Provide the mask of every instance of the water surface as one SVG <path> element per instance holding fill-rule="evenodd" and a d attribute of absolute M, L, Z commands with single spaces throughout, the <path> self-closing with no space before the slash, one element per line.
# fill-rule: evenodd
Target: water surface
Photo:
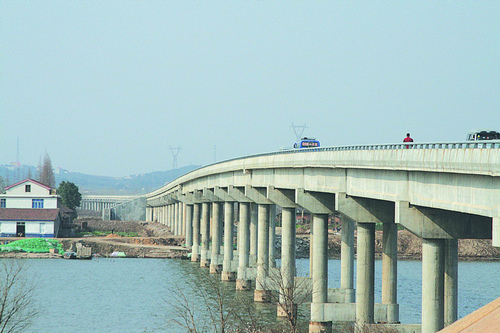
<path fill-rule="evenodd" d="M 96 260 L 27 260 L 29 274 L 35 278 L 38 295 L 36 300 L 41 310 L 29 332 L 185 332 L 171 321 L 176 315 L 176 309 L 174 305 L 180 294 L 196 300 L 196 281 L 200 281 L 200 269 L 190 261 L 167 259 L 102 259 Z M 459 262 L 459 318 L 486 304 L 500 296 L 500 262 Z M 420 323 L 421 303 L 421 261 L 398 261 L 398 300 L 400 304 L 400 318 L 402 323 Z M 336 288 L 340 287 L 340 260 L 329 260 L 329 288 Z M 375 302 L 381 302 L 381 261 L 376 261 L 376 275 Z M 274 318 L 275 306 L 255 304 L 253 309 Z M 298 259 L 297 264 L 298 276 L 307 276 L 309 264 L 308 259 Z M 199 313 L 205 312 L 203 302 L 199 299 L 192 306 Z M 225 283 L 228 289 L 235 288 L 233 283 Z M 301 311 L 304 318 L 309 316 L 306 309 Z M 250 301 L 253 293 L 245 293 Z"/>

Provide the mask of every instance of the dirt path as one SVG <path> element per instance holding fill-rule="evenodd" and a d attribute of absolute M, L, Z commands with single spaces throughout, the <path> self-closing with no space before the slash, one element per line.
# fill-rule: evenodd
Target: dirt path
<path fill-rule="evenodd" d="M 63 244 L 63 248 L 73 250 L 76 248 L 75 244 L 78 243 L 92 248 L 92 253 L 98 253 L 102 256 L 109 256 L 114 252 L 124 252 L 129 257 L 141 257 L 164 258 L 186 258 L 189 252 L 185 247 L 177 245 L 180 240 L 178 237 L 173 236 L 171 237 L 96 237 L 73 238 L 68 238 L 60 239 Z"/>

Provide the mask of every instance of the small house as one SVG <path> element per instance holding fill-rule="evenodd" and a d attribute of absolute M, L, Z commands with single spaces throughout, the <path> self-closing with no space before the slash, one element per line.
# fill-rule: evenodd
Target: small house
<path fill-rule="evenodd" d="M 68 209 L 60 204 L 60 197 L 56 194 L 56 190 L 50 187 L 31 179 L 27 179 L 7 187 L 4 193 L 0 194 L 0 237 L 57 237 L 61 223 L 66 219 L 68 213 Z"/>

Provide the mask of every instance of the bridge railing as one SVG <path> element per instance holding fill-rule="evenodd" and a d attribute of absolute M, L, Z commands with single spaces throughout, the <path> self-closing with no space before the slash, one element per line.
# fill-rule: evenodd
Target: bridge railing
<path fill-rule="evenodd" d="M 404 143 L 385 144 L 361 145 L 337 146 L 328 147 L 293 149 L 295 148 L 286 149 L 282 149 L 278 151 L 263 153 L 252 155 L 238 157 L 214 163 L 201 167 L 202 168 L 212 165 L 252 157 L 268 156 L 273 155 L 282 154 L 301 153 L 317 151 L 342 151 L 365 150 L 386 150 L 409 149 L 500 149 L 500 140 L 491 140 L 487 141 L 476 141 L 454 142 L 421 143 L 410 142 Z"/>
<path fill-rule="evenodd" d="M 177 178 L 165 186 L 146 195 L 148 198 L 153 197 L 164 192 L 167 187 L 172 186 L 176 186 L 181 180 L 183 178 L 202 169 L 224 163 L 236 161 L 249 158 L 263 157 L 268 156 L 286 154 L 297 154 L 314 152 L 343 151 L 361 151 L 366 150 L 371 151 L 375 150 L 379 151 L 384 150 L 417 150 L 458 149 L 500 149 L 500 140 L 490 140 L 488 141 L 476 141 L 454 142 L 417 143 L 413 142 L 403 143 L 381 144 L 373 144 L 325 147 L 317 148 L 310 148 L 296 149 L 292 148 L 276 151 L 238 157 L 222 161 L 217 162 L 203 166 Z"/>

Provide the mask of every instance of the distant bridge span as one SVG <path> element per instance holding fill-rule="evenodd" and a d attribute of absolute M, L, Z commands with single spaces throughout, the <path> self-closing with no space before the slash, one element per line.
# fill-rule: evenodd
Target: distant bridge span
<path fill-rule="evenodd" d="M 459 238 L 492 238 L 494 246 L 500 246 L 500 141 L 479 142 L 419 143 L 316 148 L 275 152 L 238 158 L 214 164 L 195 170 L 148 194 L 146 218 L 172 226 L 175 233 L 185 235 L 187 246 L 192 246 L 192 260 L 200 260 L 202 266 L 210 266 L 212 272 L 222 271 L 222 279 L 231 280 L 236 277 L 237 289 L 246 289 L 255 277 L 255 301 L 268 301 L 268 280 L 274 261 L 274 225 L 269 213 L 276 204 L 282 208 L 282 274 L 288 286 L 293 285 L 295 261 L 295 208 L 300 207 L 313 213 L 312 258 L 311 272 L 313 288 L 310 333 L 329 328 L 332 321 L 382 322 L 399 323 L 399 305 L 397 301 L 397 224 L 401 225 L 423 239 L 422 318 L 422 332 L 435 332 L 457 319 L 457 263 Z M 333 212 L 342 213 L 342 268 L 340 289 L 327 290 L 327 216 Z M 374 304 L 374 223 L 383 223 L 384 242 L 383 252 L 382 304 Z M 239 204 L 238 262 L 233 264 L 232 238 L 223 236 L 232 234 L 234 203 Z M 357 280 L 354 286 L 354 237 L 355 221 L 357 229 Z M 249 266 L 252 252 L 257 256 L 256 275 Z M 254 205 L 258 213 L 250 214 Z M 254 218 L 258 227 L 253 229 Z"/>
<path fill-rule="evenodd" d="M 101 211 L 111 208 L 115 205 L 139 198 L 141 196 L 133 195 L 135 196 L 129 195 L 125 195 L 121 196 L 117 195 L 83 195 L 79 208 L 79 209 L 86 210 Z"/>

